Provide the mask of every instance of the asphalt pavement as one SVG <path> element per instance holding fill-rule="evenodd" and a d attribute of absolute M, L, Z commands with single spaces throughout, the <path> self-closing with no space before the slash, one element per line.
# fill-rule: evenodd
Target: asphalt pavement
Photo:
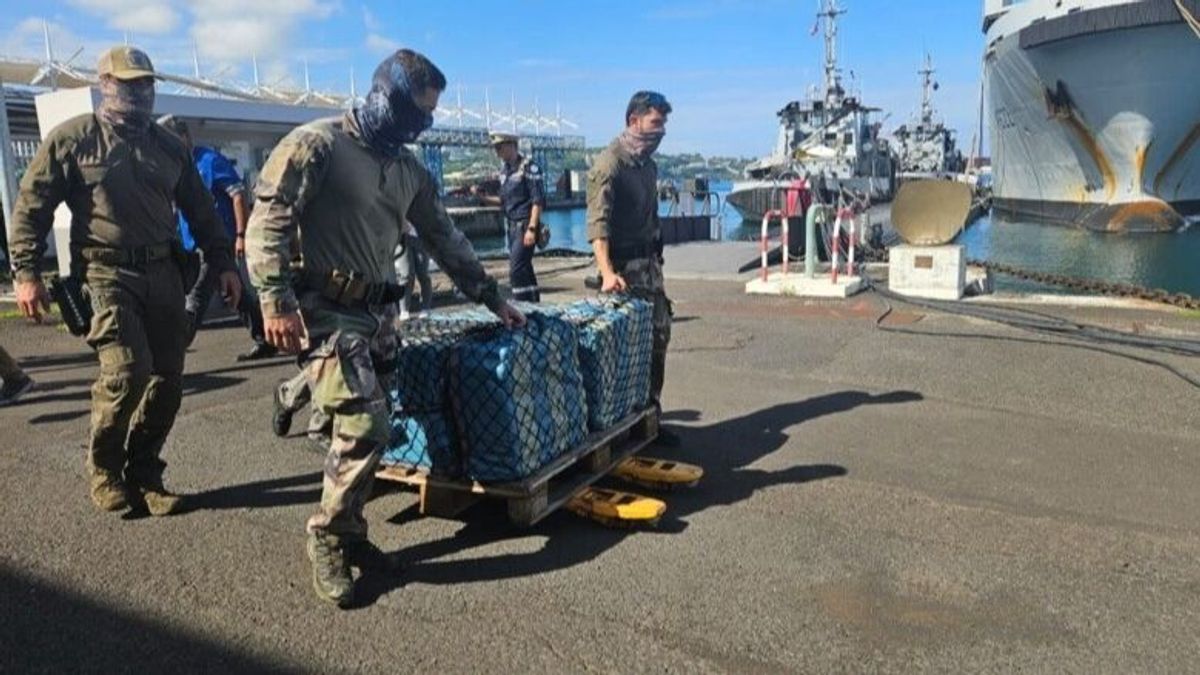
<path fill-rule="evenodd" d="M 1182 356 L 1073 342 L 900 305 L 877 327 L 886 304 L 872 294 L 836 303 L 744 296 L 736 280 L 671 280 L 676 313 L 666 392 L 666 421 L 685 439 L 683 448 L 658 454 L 701 464 L 708 472 L 698 488 L 666 494 L 668 514 L 654 530 L 612 530 L 561 511 L 528 531 L 508 527 L 500 503 L 484 502 L 456 521 L 422 518 L 413 492 L 384 488 L 367 506 L 373 541 L 408 565 L 400 578 L 370 571 L 359 580 L 359 606 L 343 613 L 318 601 L 311 590 L 302 527 L 319 496 L 322 459 L 302 436 L 279 439 L 270 433 L 271 388 L 295 369 L 286 358 L 240 365 L 233 358 L 248 345 L 244 331 L 228 322 L 202 330 L 188 359 L 185 401 L 165 451 L 169 485 L 189 496 L 190 512 L 163 520 L 98 513 L 87 498 L 82 459 L 95 359 L 81 341 L 54 327 L 0 319 L 0 341 L 39 382 L 22 405 L 0 410 L 0 470 L 9 478 L 0 496 L 0 671 L 444 672 L 1194 672 L 1200 652 L 1200 390 L 1166 368 L 1200 377 L 1200 362 Z M 1059 308 L 1083 319 L 1145 334 L 1199 337 L 1200 319 L 1163 312 Z M 582 296 L 581 270 L 543 277 L 553 300 Z"/>

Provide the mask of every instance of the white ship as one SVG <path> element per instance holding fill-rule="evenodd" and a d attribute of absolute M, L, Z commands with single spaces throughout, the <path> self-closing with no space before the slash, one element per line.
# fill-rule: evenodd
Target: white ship
<path fill-rule="evenodd" d="M 966 165 L 962 155 L 957 148 L 954 131 L 937 119 L 932 100 L 933 92 L 938 89 L 931 56 L 926 54 L 924 67 L 918 71 L 922 78 L 922 97 L 920 110 L 915 121 L 901 126 L 894 133 L 894 144 L 901 181 L 908 177 L 926 177 L 961 173 Z"/>
<path fill-rule="evenodd" d="M 794 179 L 808 178 L 829 190 L 843 188 L 878 201 L 888 201 L 894 192 L 895 167 L 887 141 L 879 136 L 880 125 L 872 119 L 877 109 L 867 107 L 843 88 L 837 61 L 837 17 L 845 13 L 834 0 L 823 0 L 819 18 L 824 24 L 825 49 L 824 66 L 824 93 L 804 101 L 791 101 L 778 114 L 780 128 L 773 153 L 748 166 L 745 171 L 745 180 L 734 183 L 728 200 L 746 220 L 759 220 L 766 210 L 780 208 L 786 186 Z"/>
<path fill-rule="evenodd" d="M 1200 0 L 985 0 L 983 28 L 986 36 L 985 73 L 991 138 L 995 211 L 1014 218 L 1076 225 L 1104 231 L 1172 231 L 1185 225 L 1185 217 L 1200 215 L 1200 79 L 1195 71 L 1200 61 Z"/>

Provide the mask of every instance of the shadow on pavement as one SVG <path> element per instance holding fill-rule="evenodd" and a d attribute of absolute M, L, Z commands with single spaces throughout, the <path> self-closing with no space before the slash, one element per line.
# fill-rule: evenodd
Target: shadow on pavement
<path fill-rule="evenodd" d="M 238 651 L 208 639 L 163 626 L 161 622 L 139 617 L 126 610 L 106 606 L 92 599 L 0 566 L 0 596 L 5 599 L 0 610 L 0 672 L 179 672 L 183 670 L 196 672 L 247 673 L 290 672 L 269 660 Z"/>
<path fill-rule="evenodd" d="M 29 419 L 29 424 L 46 424 L 66 422 L 90 415 L 90 410 L 71 410 L 69 411 L 63 411 L 55 413 L 49 413 L 35 416 Z"/>
<path fill-rule="evenodd" d="M 249 508 L 265 508 L 303 504 L 314 505 L 320 501 L 323 472 L 318 471 L 298 475 L 271 479 L 233 486 L 228 486 L 193 494 L 187 498 L 187 511 L 208 510 L 223 510 Z M 310 485 L 315 487 L 302 489 Z"/>
<path fill-rule="evenodd" d="M 69 354 L 34 356 L 23 357 L 18 359 L 20 365 L 23 369 L 33 372 L 63 366 L 72 366 L 91 365 L 97 362 L 95 352 L 90 349 L 84 352 Z"/>
<path fill-rule="evenodd" d="M 27 408 L 41 404 L 90 401 L 92 379 L 76 379 L 36 384 L 30 395 L 21 399 L 21 405 Z M 232 387 L 243 382 L 245 378 L 229 377 L 206 373 L 184 374 L 183 383 L 183 396 L 188 396 Z M 30 424 L 40 424 L 69 421 L 90 414 L 90 409 L 64 411 L 39 415 L 30 418 Z"/>
<path fill-rule="evenodd" d="M 674 534 L 687 530 L 684 518 L 713 507 L 726 506 L 745 500 L 761 489 L 784 484 L 798 484 L 846 475 L 846 467 L 824 463 L 795 466 L 777 472 L 744 468 L 781 448 L 789 440 L 791 428 L 819 417 L 846 412 L 863 405 L 896 404 L 924 400 L 921 394 L 911 391 L 897 391 L 876 395 L 861 391 L 844 391 L 778 405 L 710 425 L 677 429 L 684 442 L 681 449 L 666 453 L 651 448 L 649 455 L 703 464 L 706 474 L 699 487 L 670 493 L 667 516 L 656 529 L 636 532 L 641 535 Z M 453 584 L 493 581 L 543 573 L 589 562 L 635 532 L 630 530 L 605 529 L 581 523 L 574 515 L 559 511 L 531 529 L 517 531 L 509 524 L 500 502 L 486 501 L 466 512 L 467 521 L 453 536 L 409 547 L 392 554 L 404 559 L 409 567 L 402 580 L 365 571 L 355 590 L 362 607 L 405 583 Z M 510 539 L 522 539 L 532 537 L 544 539 L 536 551 L 480 557 L 463 557 L 465 551 Z M 663 418 L 674 420 L 699 420 L 697 411 L 670 411 Z M 402 522 L 413 515 L 401 512 L 392 522 Z M 633 491 L 647 492 L 634 486 Z M 455 559 L 439 560 L 450 555 Z"/>
<path fill-rule="evenodd" d="M 184 374 L 183 383 L 183 395 L 186 396 L 208 392 L 235 386 L 245 381 L 245 378 L 227 377 L 206 373 Z"/>

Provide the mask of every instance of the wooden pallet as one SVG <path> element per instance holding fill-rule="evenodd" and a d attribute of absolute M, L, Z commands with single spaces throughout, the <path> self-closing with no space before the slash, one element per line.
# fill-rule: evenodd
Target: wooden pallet
<path fill-rule="evenodd" d="M 453 518 L 470 506 L 485 498 L 497 498 L 506 500 L 509 519 L 518 526 L 531 526 L 568 502 L 572 496 L 609 473 L 622 461 L 643 449 L 654 440 L 658 432 L 658 415 L 653 406 L 625 418 L 611 429 L 590 434 L 579 446 L 561 456 L 533 475 L 521 481 L 505 483 L 484 483 L 467 480 L 457 480 L 431 475 L 423 470 L 400 466 L 383 467 L 376 472 L 377 478 L 418 487 L 420 494 L 420 510 L 422 514 L 436 517 Z"/>

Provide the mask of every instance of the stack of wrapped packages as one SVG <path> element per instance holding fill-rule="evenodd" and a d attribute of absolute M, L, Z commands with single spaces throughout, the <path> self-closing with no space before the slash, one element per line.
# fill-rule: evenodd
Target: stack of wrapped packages
<path fill-rule="evenodd" d="M 581 301 L 568 306 L 563 315 L 576 327 L 579 345 L 578 353 L 581 370 L 584 374 L 589 430 L 598 431 L 610 428 L 627 416 L 647 406 L 649 396 L 652 342 L 651 307 L 647 302 L 637 299 L 625 301 Z"/>
<path fill-rule="evenodd" d="M 504 330 L 492 314 L 479 310 L 438 313 L 404 323 L 398 357 L 391 442 L 383 463 L 419 469 L 443 477 L 490 482 L 507 482 L 525 479 L 582 442 L 589 431 L 605 430 L 647 404 L 651 345 L 650 304 L 637 299 L 612 299 L 560 305 L 519 305 L 529 321 L 521 330 Z"/>

